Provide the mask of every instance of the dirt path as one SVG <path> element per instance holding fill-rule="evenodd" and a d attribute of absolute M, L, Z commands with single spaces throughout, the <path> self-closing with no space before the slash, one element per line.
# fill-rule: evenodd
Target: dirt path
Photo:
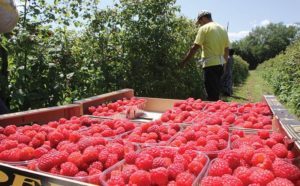
<path fill-rule="evenodd" d="M 262 95 L 273 94 L 272 91 L 270 87 L 261 76 L 259 72 L 260 71 L 252 70 L 254 71 L 249 71 L 249 75 L 244 84 L 241 85 L 237 87 L 234 87 L 233 92 L 233 96 L 231 97 L 222 97 L 223 100 L 227 101 L 246 102 L 257 102 L 262 100 Z"/>

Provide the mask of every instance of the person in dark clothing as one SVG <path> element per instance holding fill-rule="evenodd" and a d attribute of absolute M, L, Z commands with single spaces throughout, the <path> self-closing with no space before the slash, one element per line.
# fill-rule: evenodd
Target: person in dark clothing
<path fill-rule="evenodd" d="M 233 58 L 234 53 L 234 49 L 229 49 L 229 56 L 227 62 L 225 71 L 222 77 L 222 91 L 223 95 L 228 96 L 232 96 L 233 92 L 232 85 L 233 87 L 233 80 L 232 75 L 234 60 L 234 56 Z"/>

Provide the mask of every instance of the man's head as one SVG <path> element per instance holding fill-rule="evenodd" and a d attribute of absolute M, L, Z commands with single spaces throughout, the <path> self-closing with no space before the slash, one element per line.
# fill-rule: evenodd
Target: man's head
<path fill-rule="evenodd" d="M 235 52 L 233 48 L 230 48 L 229 51 L 229 56 L 233 56 Z"/>
<path fill-rule="evenodd" d="M 200 11 L 197 18 L 197 22 L 196 23 L 201 25 L 201 26 L 206 24 L 207 23 L 212 21 L 212 17 L 210 12 L 205 10 L 201 10 L 203 11 Z"/>

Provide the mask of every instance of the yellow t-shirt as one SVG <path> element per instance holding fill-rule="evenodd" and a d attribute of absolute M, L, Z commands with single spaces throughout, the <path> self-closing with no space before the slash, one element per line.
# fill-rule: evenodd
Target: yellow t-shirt
<path fill-rule="evenodd" d="M 202 57 L 203 64 L 203 68 L 207 67 L 212 66 L 223 64 L 225 63 L 224 57 L 224 49 L 229 46 L 229 40 L 228 35 L 226 31 L 222 26 L 217 23 L 213 22 L 209 22 L 199 28 L 196 38 L 194 42 L 196 44 L 200 45 L 202 49 L 201 57 Z"/>

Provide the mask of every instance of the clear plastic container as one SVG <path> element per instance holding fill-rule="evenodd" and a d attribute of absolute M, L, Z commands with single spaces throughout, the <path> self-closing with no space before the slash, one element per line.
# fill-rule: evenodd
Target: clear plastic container
<path fill-rule="evenodd" d="M 126 164 L 125 160 L 122 160 L 113 166 L 106 170 L 105 170 L 101 176 L 101 182 L 103 186 L 109 186 L 107 182 L 110 178 L 112 171 L 117 170 L 118 170 L 122 171 L 125 166 L 129 164 Z M 200 183 L 203 177 L 204 177 L 209 164 L 209 160 L 208 156 L 203 153 L 199 152 L 196 152 L 199 156 L 200 154 L 204 156 L 206 160 L 206 162 L 201 171 L 198 175 L 193 175 L 196 177 L 192 185 L 193 186 L 198 186 Z M 177 148 L 165 147 L 161 147 L 159 148 L 171 149 L 178 153 L 179 153 Z M 171 181 L 169 177 L 169 182 Z M 127 184 L 129 183 L 124 183 Z M 151 148 L 150 146 L 149 148 Z M 186 171 L 188 171 L 187 169 Z"/>

